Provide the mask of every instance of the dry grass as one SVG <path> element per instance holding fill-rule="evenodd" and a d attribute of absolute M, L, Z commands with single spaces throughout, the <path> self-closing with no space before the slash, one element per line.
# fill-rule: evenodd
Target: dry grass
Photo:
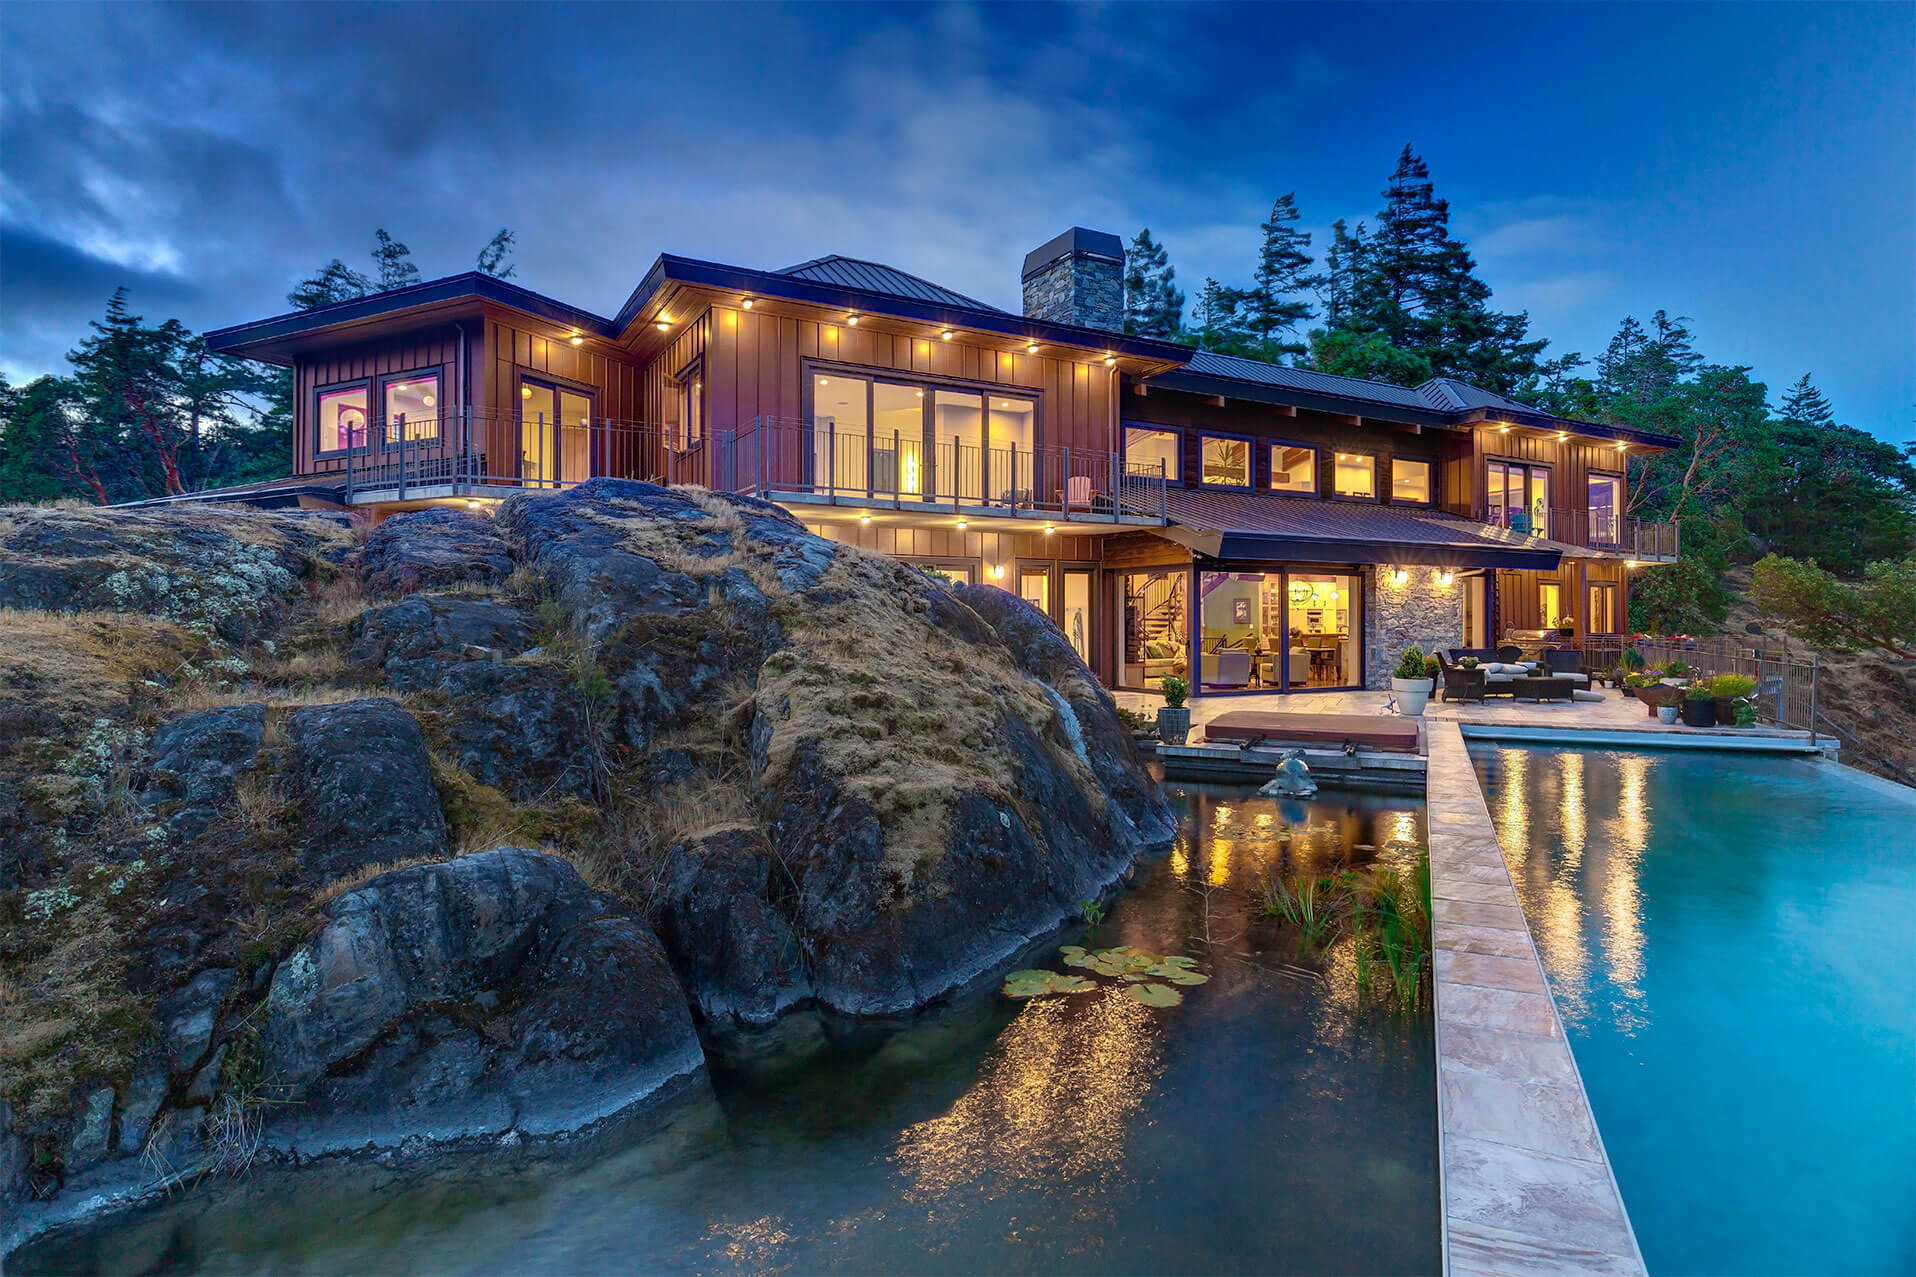
<path fill-rule="evenodd" d="M 21 921 L 11 928 L 13 944 L 32 952 L 11 965 L 0 991 L 0 1088 L 31 1119 L 44 1119 L 66 1113 L 75 1079 L 124 1077 L 136 1048 L 153 1030 L 150 1013 L 128 987 L 123 929 L 115 911 L 100 901 L 89 900 L 47 919 Z"/>
<path fill-rule="evenodd" d="M 315 618 L 322 625 L 333 628 L 341 628 L 357 621 L 371 605 L 372 601 L 367 595 L 360 575 L 354 571 L 343 571 L 314 582 L 309 590 Z"/>
<path fill-rule="evenodd" d="M 59 720 L 80 716 L 97 717 L 125 704 L 130 686 L 148 679 L 167 681 L 208 649 L 206 641 L 166 621 L 149 617 L 107 612 L 69 613 L 0 609 L 0 725 L 11 729 L 7 735 L 25 733 L 35 718 L 49 713 Z"/>
<path fill-rule="evenodd" d="M 335 685 L 278 689 L 251 684 L 240 687 L 224 689 L 196 686 L 186 689 L 170 701 L 170 712 L 179 713 L 203 709 L 262 703 L 267 705 L 270 726 L 274 711 L 335 704 L 361 699 L 404 700 L 384 687 Z"/>
<path fill-rule="evenodd" d="M 620 531 L 627 548 L 654 561 L 667 570 L 702 579 L 716 578 L 735 568 L 745 570 L 760 590 L 771 596 L 782 589 L 767 556 L 750 544 L 744 519 L 734 503 L 701 487 L 687 486 L 673 490 L 695 503 L 706 516 L 692 525 L 704 540 L 695 548 L 685 535 L 685 524 L 660 518 L 638 503 L 617 500 L 606 503 L 607 509 L 632 511 L 630 517 L 595 510 L 591 517 L 602 525 Z"/>
<path fill-rule="evenodd" d="M 268 840 L 277 838 L 283 831 L 294 804 L 277 776 L 264 769 L 256 769 L 239 778 L 235 785 L 235 806 L 242 825 L 259 839 Z"/>
<path fill-rule="evenodd" d="M 327 883 L 311 897 L 311 907 L 317 911 L 333 900 L 363 886 L 375 878 L 388 873 L 421 865 L 444 863 L 444 857 L 420 856 L 367 865 Z"/>

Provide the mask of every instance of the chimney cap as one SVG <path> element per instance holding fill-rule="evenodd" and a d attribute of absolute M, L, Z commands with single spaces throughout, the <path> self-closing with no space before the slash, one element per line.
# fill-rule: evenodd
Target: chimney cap
<path fill-rule="evenodd" d="M 1105 259 L 1122 265 L 1125 257 L 1123 242 L 1117 235 L 1074 226 L 1028 254 L 1025 259 L 1021 278 L 1026 280 L 1060 259 L 1079 254 Z"/>

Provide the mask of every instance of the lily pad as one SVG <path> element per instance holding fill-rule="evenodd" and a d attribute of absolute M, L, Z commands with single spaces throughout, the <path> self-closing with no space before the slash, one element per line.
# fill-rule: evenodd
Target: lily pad
<path fill-rule="evenodd" d="M 1169 1007 L 1179 1005 L 1183 999 L 1183 995 L 1176 989 L 1163 985 L 1144 983 L 1131 985 L 1124 989 L 1124 996 L 1145 1005 L 1156 1007 Z"/>
<path fill-rule="evenodd" d="M 1173 984 L 1184 986 L 1192 986 L 1201 985 L 1209 981 L 1210 975 L 1178 968 L 1154 973 Z"/>
<path fill-rule="evenodd" d="M 1015 998 L 1027 998 L 1056 993 L 1079 993 L 1097 989 L 1096 983 L 1083 977 L 1042 970 L 1024 970 L 1008 974 L 1003 985 L 1004 996 Z"/>

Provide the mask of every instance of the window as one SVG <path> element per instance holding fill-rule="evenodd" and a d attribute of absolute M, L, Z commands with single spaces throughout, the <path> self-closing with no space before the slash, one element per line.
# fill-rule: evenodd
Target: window
<path fill-rule="evenodd" d="M 1588 610 L 1587 633 L 1591 635 L 1613 634 L 1619 632 L 1618 621 L 1618 588 L 1615 583 L 1601 582 L 1588 585 Z"/>
<path fill-rule="evenodd" d="M 1206 485 L 1242 487 L 1247 488 L 1251 485 L 1250 462 L 1251 455 L 1249 440 L 1206 435 L 1201 437 L 1201 482 Z"/>
<path fill-rule="evenodd" d="M 436 441 L 439 437 L 440 374 L 436 371 L 402 375 L 387 379 L 383 385 L 383 425 L 388 428 L 387 441 L 396 441 L 401 437 L 399 424 L 403 421 L 404 437 L 409 441 Z"/>
<path fill-rule="evenodd" d="M 1317 452 L 1315 448 L 1286 444 L 1273 444 L 1271 450 L 1271 486 L 1272 490 L 1306 494 L 1315 494 L 1317 490 Z"/>
<path fill-rule="evenodd" d="M 681 451 L 691 450 L 702 442 L 705 411 L 702 359 L 693 362 L 678 374 L 680 404 L 679 421 L 674 445 Z"/>
<path fill-rule="evenodd" d="M 1175 431 L 1126 426 L 1124 436 L 1124 452 L 1126 463 L 1150 469 L 1161 462 L 1165 481 L 1176 482 L 1181 481 L 1181 435 Z"/>
<path fill-rule="evenodd" d="M 880 490 L 897 492 L 903 495 L 917 495 L 923 493 L 925 390 L 910 385 L 879 381 L 873 385 L 873 413 L 875 486 Z"/>
<path fill-rule="evenodd" d="M 1376 458 L 1367 454 L 1339 452 L 1335 457 L 1333 491 L 1336 496 L 1372 499 L 1376 498 Z"/>
<path fill-rule="evenodd" d="M 1620 540 L 1623 493 L 1623 481 L 1620 475 L 1590 474 L 1588 478 L 1588 498 L 1587 502 L 1592 545 L 1618 545 Z"/>
<path fill-rule="evenodd" d="M 1345 687 L 1360 682 L 1361 579 L 1350 574 L 1287 572 L 1201 572 L 1200 577 L 1200 689 L 1207 692 Z"/>
<path fill-rule="evenodd" d="M 868 485 L 867 455 L 870 442 L 868 413 L 870 384 L 865 378 L 819 374 L 813 378 L 813 416 L 814 486 L 833 492 L 841 490 L 864 491 Z"/>
<path fill-rule="evenodd" d="M 1425 461 L 1394 457 L 1391 464 L 1393 502 L 1424 504 L 1431 504 L 1431 464 Z"/>
<path fill-rule="evenodd" d="M 810 412 L 811 485 L 819 490 L 923 496 L 974 503 L 1030 505 L 1041 500 L 1038 454 L 1041 445 L 1038 400 L 1029 393 L 962 389 L 820 369 L 812 374 Z"/>
<path fill-rule="evenodd" d="M 1187 664 L 1187 572 L 1181 567 L 1124 573 L 1119 579 L 1118 621 L 1120 628 L 1120 686 L 1156 690 L 1165 674 L 1185 675 Z"/>
<path fill-rule="evenodd" d="M 316 450 L 321 454 L 342 452 L 366 447 L 369 400 L 369 388 L 364 382 L 354 386 L 319 391 L 317 398 L 316 427 Z"/>
<path fill-rule="evenodd" d="M 1539 605 L 1540 627 L 1546 629 L 1555 629 L 1566 619 L 1562 613 L 1560 584 L 1555 581 L 1544 581 L 1539 583 Z"/>
<path fill-rule="evenodd" d="M 1549 471 L 1547 467 L 1492 461 L 1486 466 L 1486 517 L 1488 522 L 1537 535 L 1549 536 Z"/>

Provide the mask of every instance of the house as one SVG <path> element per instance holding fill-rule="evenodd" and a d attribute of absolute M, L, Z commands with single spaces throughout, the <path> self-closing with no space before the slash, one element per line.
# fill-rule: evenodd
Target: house
<path fill-rule="evenodd" d="M 1672 438 L 1563 418 L 1450 379 L 1408 388 L 1217 355 L 1121 333 L 1124 248 L 1116 236 L 1074 227 L 1025 257 L 1022 314 L 1002 310 L 887 265 L 834 255 L 768 271 L 661 255 L 617 314 L 606 318 L 481 273 L 465 274 L 209 333 L 212 349 L 292 367 L 297 385 L 292 478 L 224 497 L 392 511 L 454 502 L 480 509 L 519 489 L 561 487 L 608 474 L 755 494 L 782 504 L 820 535 L 890 553 L 955 578 L 1012 589 L 1049 613 L 1107 686 L 1144 689 L 1175 668 L 1194 672 L 1198 694 L 1381 686 L 1404 644 L 1485 646 L 1508 632 L 1570 625 L 1583 635 L 1623 629 L 1632 572 L 1676 557 L 1675 530 L 1626 517 L 1625 457 L 1675 446 Z"/>

